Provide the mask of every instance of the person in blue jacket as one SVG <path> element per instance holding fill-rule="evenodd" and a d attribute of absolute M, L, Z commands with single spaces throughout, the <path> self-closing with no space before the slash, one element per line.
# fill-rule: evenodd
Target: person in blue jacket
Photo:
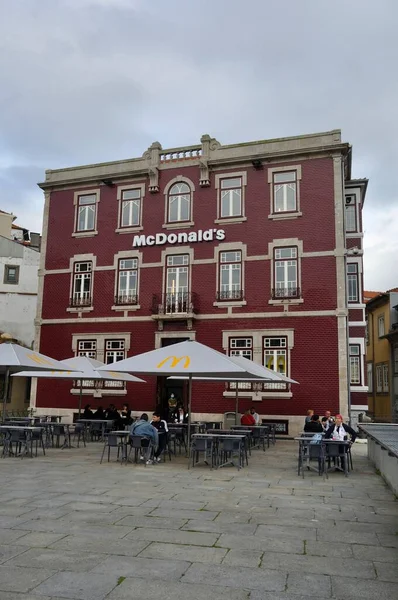
<path fill-rule="evenodd" d="M 133 423 L 130 429 L 130 437 L 135 435 L 144 437 L 141 444 L 143 448 L 147 448 L 151 440 L 151 442 L 156 451 L 158 444 L 158 432 L 156 428 L 152 426 L 149 422 L 148 415 L 145 413 L 143 413 L 140 418 L 140 419 Z M 146 464 L 151 464 L 152 460 L 148 459 Z"/>

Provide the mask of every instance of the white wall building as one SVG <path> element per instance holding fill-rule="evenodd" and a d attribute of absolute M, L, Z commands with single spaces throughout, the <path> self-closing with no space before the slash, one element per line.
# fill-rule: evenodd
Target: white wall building
<path fill-rule="evenodd" d="M 34 340 L 34 322 L 36 315 L 37 294 L 38 286 L 38 272 L 40 256 L 40 237 L 32 235 L 32 239 L 29 241 L 29 232 L 12 224 L 15 216 L 0 211 L 0 332 L 7 332 L 15 339 L 27 346 L 31 347 Z M 32 245 L 34 239 L 37 245 Z"/>

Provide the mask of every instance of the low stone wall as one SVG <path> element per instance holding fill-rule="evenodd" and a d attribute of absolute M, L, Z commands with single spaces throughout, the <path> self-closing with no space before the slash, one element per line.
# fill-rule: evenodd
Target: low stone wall
<path fill-rule="evenodd" d="M 381 475 L 397 497 L 398 495 L 398 424 L 390 424 L 372 423 L 374 424 L 359 425 L 359 429 L 364 432 L 368 440 L 368 458 L 375 466 L 379 470 Z"/>

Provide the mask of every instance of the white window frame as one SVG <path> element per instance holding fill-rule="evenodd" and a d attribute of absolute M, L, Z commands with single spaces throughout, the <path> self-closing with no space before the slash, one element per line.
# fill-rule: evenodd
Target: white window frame
<path fill-rule="evenodd" d="M 362 374 L 361 363 L 362 357 L 361 352 L 361 348 L 360 344 L 355 344 L 349 343 L 349 361 L 350 383 L 351 386 L 362 386 Z M 353 375 L 355 371 L 357 374 L 357 376 L 354 380 Z M 358 350 L 357 354 L 354 350 L 354 348 Z"/>
<path fill-rule="evenodd" d="M 368 362 L 367 365 L 367 377 L 368 393 L 371 394 L 373 393 L 373 362 Z"/>
<path fill-rule="evenodd" d="M 382 364 L 377 364 L 376 367 L 376 393 L 382 393 L 383 389 L 383 373 Z"/>
<path fill-rule="evenodd" d="M 94 236 L 98 234 L 97 226 L 98 218 L 98 207 L 100 200 L 100 188 L 83 190 L 74 192 L 74 208 L 75 212 L 74 217 L 74 229 L 71 237 L 90 237 Z M 94 203 L 94 220 L 93 229 L 87 230 L 86 229 L 82 230 L 78 230 L 79 218 L 79 198 L 85 196 L 94 196 Z"/>
<path fill-rule="evenodd" d="M 347 300 L 349 304 L 354 303 L 360 303 L 360 281 L 359 266 L 358 262 L 347 262 L 346 269 L 347 267 Z M 353 281 L 355 282 L 356 292 L 356 296 L 350 295 L 350 287 Z M 355 272 L 350 272 L 349 269 L 352 269 L 354 266 Z"/>
<path fill-rule="evenodd" d="M 217 224 L 238 223 L 246 221 L 247 219 L 245 211 L 246 199 L 247 175 L 247 171 L 236 171 L 238 172 L 217 173 L 215 176 L 215 185 L 217 196 L 217 217 L 214 222 Z M 222 216 L 221 206 L 222 192 L 222 181 L 230 179 L 241 179 L 241 214 L 233 216 Z"/>
<path fill-rule="evenodd" d="M 164 222 L 162 227 L 166 229 L 179 229 L 188 228 L 194 226 L 193 215 L 194 200 L 195 186 L 193 182 L 189 178 L 179 175 L 170 181 L 169 181 L 164 188 L 164 199 L 165 203 Z M 189 220 L 183 221 L 169 221 L 169 194 L 174 185 L 184 183 L 190 188 L 190 197 L 189 216 Z"/>
<path fill-rule="evenodd" d="M 385 315 L 383 314 L 378 316 L 378 337 L 380 338 L 384 336 L 385 334 Z"/>
<path fill-rule="evenodd" d="M 139 271 L 139 261 L 138 257 L 124 257 L 118 259 L 117 274 L 117 293 L 115 299 L 115 304 L 120 306 L 127 305 L 134 305 L 138 304 Z M 135 284 L 136 283 L 133 293 L 123 294 L 121 292 L 121 276 L 123 273 L 127 274 L 128 281 L 130 281 L 130 277 L 133 272 L 136 274 L 135 279 L 136 279 Z M 133 265 L 130 269 L 122 264 L 127 261 L 133 261 Z M 126 298 L 126 301 L 122 300 L 122 298 Z"/>
<path fill-rule="evenodd" d="M 288 166 L 268 168 L 268 179 L 270 199 L 270 212 L 268 216 L 269 219 L 289 219 L 296 218 L 302 215 L 300 203 L 300 184 L 302 177 L 302 166 L 297 164 Z M 285 172 L 296 172 L 296 209 L 293 211 L 275 211 L 274 194 L 274 174 L 283 173 Z"/>
<path fill-rule="evenodd" d="M 249 360 L 253 360 L 253 338 L 249 336 L 247 337 L 229 337 L 229 343 L 228 356 L 241 356 Z M 252 382 L 238 382 L 238 390 L 252 390 Z M 229 390 L 236 390 L 236 382 L 229 382 Z M 239 345 L 240 342 L 243 342 L 243 345 Z"/>
<path fill-rule="evenodd" d="M 270 294 L 270 299 L 267 303 L 271 305 L 288 304 L 299 304 L 304 303 L 301 274 L 301 262 L 303 255 L 303 242 L 297 238 L 284 238 L 282 239 L 275 239 L 268 243 L 268 255 L 271 260 Z M 274 298 L 275 280 L 275 249 L 291 248 L 296 246 L 297 250 L 297 287 L 301 293 L 299 297 Z"/>
<path fill-rule="evenodd" d="M 242 282 L 243 269 L 242 252 L 240 248 L 236 250 L 222 250 L 219 254 L 219 287 L 217 301 L 221 302 L 225 300 L 227 301 L 234 300 L 243 300 L 243 280 Z M 233 283 L 233 275 L 234 271 L 239 271 L 239 284 L 237 289 L 235 283 Z M 227 273 L 228 277 L 228 284 L 222 283 L 223 273 Z M 227 260 L 227 254 L 236 254 L 236 260 Z M 227 289 L 221 289 L 226 286 L 227 286 Z"/>
<path fill-rule="evenodd" d="M 287 376 L 288 368 L 288 341 L 286 336 L 265 336 L 263 339 L 263 365 L 268 368 L 276 372 Z M 282 383 L 264 383 L 263 386 L 265 390 L 288 390 L 288 384 Z M 275 365 L 278 365 L 278 357 L 284 357 L 284 362 L 285 368 L 283 373 L 275 369 Z M 273 366 L 271 367 L 266 357 L 272 357 L 273 361 Z M 279 345 L 272 345 L 271 340 L 279 341 Z"/>
<path fill-rule="evenodd" d="M 388 363 L 384 363 L 382 366 L 382 389 L 383 393 L 388 393 L 389 391 L 389 367 Z"/>
<path fill-rule="evenodd" d="M 145 183 L 130 183 L 132 184 L 120 185 L 117 188 L 118 216 L 116 233 L 123 234 L 132 233 L 140 231 L 143 229 L 143 208 L 145 200 L 145 194 L 146 188 Z M 140 195 L 140 202 L 139 223 L 136 225 L 126 226 L 122 226 L 122 209 L 124 200 L 123 199 L 123 194 L 130 190 L 138 190 Z"/>
<path fill-rule="evenodd" d="M 345 234 L 353 234 L 358 232 L 358 219 L 357 198 L 355 193 L 347 193 L 345 196 L 345 214 L 344 212 L 345 217 L 344 221 L 345 225 Z M 355 229 L 348 229 L 348 222 L 349 220 L 347 216 L 349 207 L 354 209 L 349 212 L 353 213 L 355 221 Z M 346 202 L 348 198 L 351 198 L 350 202 Z"/>
<path fill-rule="evenodd" d="M 298 248 L 295 246 L 284 246 L 282 247 L 275 247 L 273 257 L 273 293 L 272 295 L 273 299 L 281 299 L 300 298 L 301 292 L 300 288 L 298 284 L 299 280 L 299 265 Z M 288 269 L 293 266 L 293 262 L 296 270 L 295 286 L 289 285 Z M 278 285 L 280 283 L 277 279 L 277 269 L 281 268 L 283 268 L 284 279 L 283 280 L 283 286 Z M 282 254 L 290 250 L 291 257 L 283 257 Z M 294 290 L 290 295 L 288 290 Z M 285 290 L 282 294 L 278 290 Z"/>
<path fill-rule="evenodd" d="M 73 263 L 72 280 L 72 292 L 70 305 L 74 308 L 92 307 L 93 303 L 93 262 L 90 260 L 78 260 Z M 89 268 L 86 270 L 80 271 L 79 265 L 87 264 Z M 89 282 L 89 290 L 84 291 L 84 283 L 87 279 Z M 75 291 L 77 287 L 83 288 L 79 292 Z M 83 302 L 76 302 L 76 298 L 80 298 Z M 82 282 L 81 286 L 77 286 L 78 281 Z M 84 302 L 85 299 L 90 301 L 88 302 Z"/>

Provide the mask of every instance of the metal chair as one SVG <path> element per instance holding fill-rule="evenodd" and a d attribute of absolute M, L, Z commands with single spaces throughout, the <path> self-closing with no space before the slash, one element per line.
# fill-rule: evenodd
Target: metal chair
<path fill-rule="evenodd" d="M 220 463 L 218 464 L 218 468 L 230 464 L 237 467 L 239 471 L 244 465 L 244 438 L 225 438 L 221 437 L 219 440 L 219 446 L 218 450 Z M 238 463 L 234 462 L 234 457 L 238 457 Z"/>
<path fill-rule="evenodd" d="M 64 439 L 61 449 L 68 448 L 71 446 L 70 439 L 70 432 L 69 428 L 65 425 L 60 424 L 56 423 L 52 423 L 51 431 L 52 447 L 60 448 L 60 440 L 63 435 Z M 56 440 L 56 444 L 54 445 L 54 437 Z"/>
<path fill-rule="evenodd" d="M 325 457 L 325 471 L 327 479 L 328 477 L 328 472 L 331 467 L 331 459 L 334 463 L 333 469 L 343 471 L 346 477 L 348 477 L 349 465 L 350 457 L 348 452 L 349 444 L 344 444 L 333 442 L 325 442 L 324 445 L 326 446 Z"/>
<path fill-rule="evenodd" d="M 42 449 L 44 457 L 45 455 L 44 433 L 45 433 L 43 428 L 38 429 L 40 430 L 35 431 L 31 431 L 31 435 L 29 437 L 28 442 L 30 443 L 31 453 L 32 457 L 33 455 L 33 445 L 35 442 L 35 455 L 37 458 L 38 452 L 38 445 L 39 447 L 39 444 Z"/>
<path fill-rule="evenodd" d="M 84 423 L 76 423 L 74 429 L 73 433 L 74 437 L 74 441 L 76 441 L 76 436 L 77 438 L 77 447 L 79 448 L 80 441 L 82 438 L 83 442 L 85 448 L 86 446 L 86 428 Z"/>
<path fill-rule="evenodd" d="M 101 423 L 92 422 L 91 424 L 90 422 L 90 435 L 91 441 L 94 441 L 94 438 L 98 441 L 102 438 L 103 434 L 103 424 Z"/>
<path fill-rule="evenodd" d="M 216 457 L 216 438 L 196 437 L 192 439 L 191 446 L 191 455 L 192 467 L 202 462 L 207 465 L 211 465 L 212 470 L 217 462 Z M 203 454 L 203 459 L 201 462 L 199 459 L 200 454 Z"/>
<path fill-rule="evenodd" d="M 108 462 L 110 462 L 110 456 L 111 448 L 117 448 L 117 460 L 119 460 L 120 451 L 122 450 L 122 457 L 123 455 L 123 442 L 119 440 L 117 435 L 112 434 L 108 434 L 105 441 L 100 462 L 101 465 L 103 460 L 104 454 L 106 449 L 108 449 Z"/>
<path fill-rule="evenodd" d="M 130 438 L 130 449 L 129 454 L 127 460 L 130 460 L 130 456 L 133 450 L 134 452 L 134 462 L 138 465 L 138 455 L 142 453 L 145 467 L 152 454 L 153 448 L 152 441 L 148 438 L 143 436 L 135 435 L 131 435 Z"/>
<path fill-rule="evenodd" d="M 325 448 L 323 440 L 319 440 L 319 443 L 315 443 L 311 438 L 311 437 L 303 437 L 299 441 L 298 470 L 298 475 L 304 478 L 306 468 L 308 471 L 313 470 L 317 472 L 320 477 L 323 474 L 327 474 L 325 470 Z M 311 461 L 317 461 L 317 467 L 311 467 Z"/>

